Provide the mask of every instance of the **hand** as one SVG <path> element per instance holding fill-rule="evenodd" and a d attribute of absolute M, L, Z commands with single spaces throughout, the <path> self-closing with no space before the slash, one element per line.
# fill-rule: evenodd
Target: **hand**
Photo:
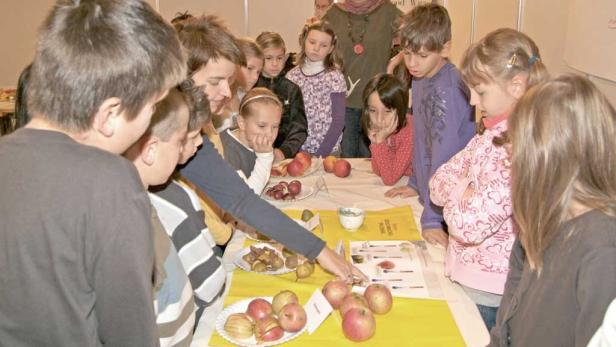
<path fill-rule="evenodd" d="M 386 71 L 389 74 L 393 74 L 393 73 L 395 69 L 403 60 L 403 55 L 402 51 L 401 51 L 393 57 L 390 60 L 387 66 Z"/>
<path fill-rule="evenodd" d="M 258 134 L 253 137 L 251 142 L 252 148 L 256 153 L 269 153 L 273 151 L 273 140 L 269 139 L 266 135 Z"/>
<path fill-rule="evenodd" d="M 284 154 L 280 149 L 276 148 L 275 150 L 274 148 L 274 163 L 277 163 L 285 159 L 285 155 Z"/>
<path fill-rule="evenodd" d="M 326 245 L 317 257 L 317 260 L 321 266 L 321 267 L 337 276 L 337 278 L 344 281 L 349 284 L 353 283 L 354 277 L 359 279 L 363 283 L 367 283 L 368 277 L 358 269 L 328 247 Z"/>
<path fill-rule="evenodd" d="M 391 198 L 398 196 L 402 198 L 405 198 L 417 196 L 418 194 L 414 189 L 408 186 L 402 186 L 400 187 L 396 187 L 389 190 L 385 193 L 385 196 Z"/>
<path fill-rule="evenodd" d="M 445 248 L 447 248 L 448 242 L 448 236 L 442 229 L 438 228 L 434 228 L 432 229 L 424 229 L 422 232 L 422 238 L 427 242 L 433 245 L 439 244 Z"/>

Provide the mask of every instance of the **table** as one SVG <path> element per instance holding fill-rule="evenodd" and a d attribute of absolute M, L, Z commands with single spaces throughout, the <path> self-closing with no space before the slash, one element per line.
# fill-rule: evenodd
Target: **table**
<path fill-rule="evenodd" d="M 353 170 L 350 177 L 342 179 L 329 174 L 325 174 L 321 171 L 310 176 L 300 179 L 305 187 L 314 186 L 319 178 L 323 176 L 328 190 L 320 191 L 312 197 L 290 204 L 286 202 L 273 202 L 272 204 L 282 209 L 300 210 L 306 208 L 317 210 L 334 210 L 343 206 L 354 206 L 369 210 L 375 210 L 403 206 L 410 206 L 417 222 L 421 214 L 422 208 L 416 197 L 404 199 L 400 198 L 389 199 L 384 197 L 384 192 L 390 188 L 384 186 L 379 177 L 372 174 L 369 161 L 362 159 L 350 159 Z M 474 304 L 464 293 L 461 287 L 441 275 L 439 281 L 451 312 L 465 344 L 469 346 L 485 346 L 489 340 L 489 335 Z M 215 317 L 223 309 L 223 297 L 205 311 L 195 333 L 193 346 L 208 346 L 214 327 Z M 236 253 L 243 247 L 244 241 L 243 233 L 235 233 L 226 250 L 223 259 L 223 265 L 228 272 L 226 297 L 232 282 L 234 266 L 233 259 Z M 430 255 L 434 266 L 439 269 L 442 275 L 444 253 L 444 248 L 437 246 L 428 245 Z M 407 178 L 403 177 L 396 185 L 406 185 Z"/>

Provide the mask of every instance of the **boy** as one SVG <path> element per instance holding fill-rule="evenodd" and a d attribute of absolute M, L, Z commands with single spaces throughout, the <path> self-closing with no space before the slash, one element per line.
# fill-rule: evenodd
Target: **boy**
<path fill-rule="evenodd" d="M 416 7 L 402 18 L 401 33 L 404 49 L 404 60 L 409 73 L 413 76 L 412 89 L 414 132 L 413 173 L 406 187 L 392 188 L 385 196 L 413 196 L 419 194 L 419 198 L 424 207 L 421 218 L 422 236 L 428 242 L 446 247 L 448 240 L 442 215 L 442 209 L 431 203 L 428 186 L 429 179 L 439 167 L 464 147 L 475 133 L 474 111 L 468 100 L 469 92 L 461 80 L 458 70 L 447 59 L 451 43 L 451 23 L 446 8 L 435 4 L 429 4 Z"/>
<path fill-rule="evenodd" d="M 155 279 L 154 283 L 155 299 L 154 304 L 156 311 L 159 336 L 161 346 L 189 346 L 192 340 L 192 336 L 195 320 L 195 303 L 193 299 L 193 291 L 177 251 L 166 232 L 164 227 L 165 221 L 162 215 L 157 216 L 157 211 L 153 209 L 152 214 L 153 235 L 155 248 Z M 186 138 L 189 113 L 184 95 L 174 87 L 169 93 L 165 99 L 158 103 L 149 128 L 145 134 L 132 146 L 126 151 L 125 156 L 134 163 L 145 188 L 163 184 L 169 179 L 179 160 L 183 144 Z M 150 198 L 155 207 L 157 201 L 156 196 L 150 194 Z"/>
<path fill-rule="evenodd" d="M 180 45 L 172 28 L 146 3 L 134 0 L 116 1 L 91 0 L 80 2 L 59 1 L 51 11 L 41 29 L 31 73 L 28 110 L 32 119 L 27 126 L 0 140 L 0 178 L 2 193 L 0 197 L 0 243 L 3 248 L 0 257 L 0 339 L 5 346 L 36 345 L 71 346 L 152 346 L 158 344 L 152 294 L 152 281 L 154 258 L 149 202 L 132 163 L 117 155 L 125 151 L 147 129 L 155 103 L 164 97 L 168 88 L 182 80 L 185 73 L 185 62 Z"/>
<path fill-rule="evenodd" d="M 274 145 L 274 163 L 278 162 L 286 158 L 292 158 L 300 149 L 307 137 L 307 122 L 301 90 L 296 84 L 286 78 L 284 69 L 286 60 L 286 49 L 285 44 L 282 38 L 279 34 L 272 32 L 263 32 L 257 37 L 256 41 L 263 51 L 264 57 L 264 64 L 262 73 L 255 87 L 266 87 L 275 93 L 280 99 L 283 104 L 283 112 L 279 130 Z"/>
<path fill-rule="evenodd" d="M 333 273 L 340 278 L 350 282 L 354 274 L 363 280 L 368 280 L 360 271 L 330 249 L 323 240 L 308 232 L 267 202 L 259 198 L 221 157 L 207 137 L 205 137 L 201 148 L 195 155 L 181 170 L 182 175 L 223 209 L 244 223 L 260 231 L 291 249 L 311 259 L 317 259 L 323 268 Z M 178 23 L 180 39 L 189 53 L 189 76 L 196 87 L 205 87 L 205 94 L 211 99 L 208 89 L 216 91 L 215 86 L 208 86 L 214 81 L 229 81 L 233 76 L 234 71 L 230 73 L 223 67 L 236 61 L 241 62 L 241 53 L 234 41 L 233 36 L 212 17 L 204 17 L 189 19 Z"/>

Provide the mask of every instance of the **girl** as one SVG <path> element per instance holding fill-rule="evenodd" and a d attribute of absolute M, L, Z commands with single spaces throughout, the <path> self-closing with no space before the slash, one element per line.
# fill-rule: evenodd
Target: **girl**
<path fill-rule="evenodd" d="M 304 27 L 299 39 L 301 50 L 297 58 L 297 66 L 289 71 L 286 77 L 300 87 L 302 93 L 308 126 L 308 136 L 301 149 L 314 155 L 323 157 L 339 151 L 341 137 L 344 126 L 346 87 L 344 76 L 341 71 L 342 66 L 336 54 L 337 44 L 336 34 L 327 22 L 317 21 Z"/>
<path fill-rule="evenodd" d="M 518 100 L 529 87 L 547 78 L 547 72 L 541 61 L 538 48 L 528 36 L 511 29 L 498 29 L 485 37 L 466 51 L 461 64 L 462 78 L 471 90 L 471 104 L 476 106 L 482 116 L 479 134 L 475 135 L 465 148 L 438 169 L 430 180 L 430 195 L 433 203 L 443 207 L 443 215 L 448 226 L 449 236 L 445 266 L 446 275 L 461 285 L 469 296 L 476 304 L 488 330 L 493 326 L 507 276 L 509 257 L 515 237 L 515 230 L 512 216 L 510 164 L 504 144 L 508 118 Z"/>
<path fill-rule="evenodd" d="M 282 105 L 277 96 L 266 88 L 254 88 L 245 95 L 240 105 L 237 129 L 232 131 L 228 129 L 220 135 L 224 150 L 224 157 L 230 164 L 247 183 L 250 188 L 259 196 L 268 182 L 272 164 L 274 159 L 273 145 L 277 135 L 282 113 Z"/>
<path fill-rule="evenodd" d="M 519 235 L 511 255 L 511 267 L 496 326 L 491 333 L 491 346 L 585 346 L 599 326 L 609 304 L 616 295 L 616 111 L 594 85 L 583 76 L 565 75 L 533 88 L 521 99 L 510 119 L 508 132 L 511 142 L 512 196 L 515 219 L 519 228 Z"/>
<path fill-rule="evenodd" d="M 364 109 L 362 115 L 361 124 L 371 143 L 369 147 L 372 155 L 372 171 L 381 177 L 385 185 L 393 185 L 404 175 L 409 176 L 412 170 L 411 165 L 413 149 L 412 132 L 412 121 L 407 113 L 408 99 L 408 90 L 394 75 L 382 74 L 374 77 L 365 88 L 363 96 Z"/>
<path fill-rule="evenodd" d="M 232 89 L 233 95 L 222 111 L 221 115 L 215 118 L 215 125 L 218 132 L 221 132 L 229 128 L 234 128 L 238 125 L 236 119 L 238 114 L 240 102 L 246 92 L 254 87 L 260 75 L 263 68 L 264 60 L 263 52 L 256 43 L 256 42 L 248 38 L 237 39 L 237 44 L 241 51 L 246 56 L 246 66 L 241 66 L 236 72 L 236 79 Z"/>

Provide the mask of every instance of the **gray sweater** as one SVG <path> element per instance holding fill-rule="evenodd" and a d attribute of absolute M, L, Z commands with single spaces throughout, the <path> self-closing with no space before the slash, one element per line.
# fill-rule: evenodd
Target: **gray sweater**
<path fill-rule="evenodd" d="M 616 218 L 608 216 L 597 210 L 593 210 L 566 222 L 544 253 L 543 269 L 540 277 L 530 269 L 518 239 L 514 245 L 510 260 L 510 270 L 502 302 L 498 313 L 496 326 L 492 329 L 490 346 L 539 346 L 543 347 L 556 346 L 586 346 L 592 336 L 600 325 L 609 304 L 616 296 Z"/>

